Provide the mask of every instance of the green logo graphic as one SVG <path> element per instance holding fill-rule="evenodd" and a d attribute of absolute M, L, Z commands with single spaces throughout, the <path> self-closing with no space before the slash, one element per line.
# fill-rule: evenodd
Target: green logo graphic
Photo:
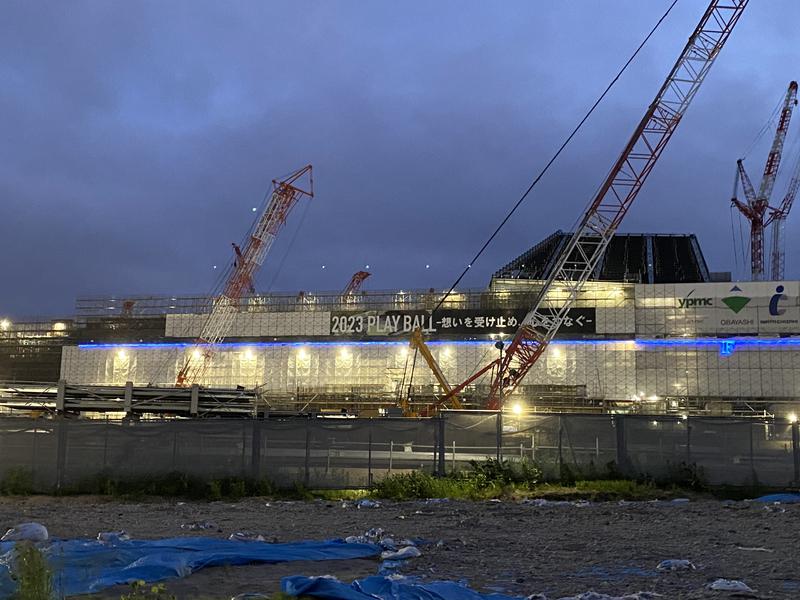
<path fill-rule="evenodd" d="M 742 296 L 728 296 L 730 297 L 723 298 L 722 302 L 735 313 L 739 314 L 738 313 L 750 302 L 751 298 L 746 297 Z"/>

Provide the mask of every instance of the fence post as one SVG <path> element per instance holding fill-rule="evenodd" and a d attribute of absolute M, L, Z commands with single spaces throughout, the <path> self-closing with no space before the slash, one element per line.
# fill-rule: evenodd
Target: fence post
<path fill-rule="evenodd" d="M 261 421 L 255 418 L 252 422 L 251 449 L 251 478 L 258 481 L 261 477 Z"/>
<path fill-rule="evenodd" d="M 57 421 L 57 452 L 56 475 L 56 489 L 61 491 L 64 481 L 67 448 L 68 424 L 63 418 Z"/>
<path fill-rule="evenodd" d="M 388 473 L 391 474 L 393 465 L 393 440 L 390 440 L 389 457 L 389 462 Z"/>
<path fill-rule="evenodd" d="M 178 441 L 178 431 L 176 427 L 173 431 L 173 437 L 172 460 L 172 470 L 173 472 L 177 471 L 177 463 Z"/>
<path fill-rule="evenodd" d="M 562 417 L 559 413 L 558 422 L 558 429 L 557 448 L 558 454 L 557 458 L 557 462 L 559 478 L 563 477 L 562 476 L 562 467 L 563 463 L 562 448 L 562 440 L 563 432 L 562 421 Z"/>
<path fill-rule="evenodd" d="M 503 460 L 502 440 L 503 424 L 502 410 L 499 410 L 496 416 L 496 458 L 498 462 Z"/>
<path fill-rule="evenodd" d="M 103 458 L 103 464 L 102 471 L 105 472 L 107 468 L 107 461 L 108 449 L 109 433 L 110 426 L 108 417 L 106 416 L 104 427 L 104 435 Z"/>
<path fill-rule="evenodd" d="M 687 466 L 692 464 L 691 439 L 691 432 L 692 428 L 691 421 L 691 417 L 687 415 L 686 420 L 686 427 L 687 431 L 686 444 L 686 454 Z"/>
<path fill-rule="evenodd" d="M 372 462 L 372 451 L 373 429 L 373 421 L 371 417 L 369 418 L 368 435 L 368 486 L 371 487 L 373 483 Z"/>
<path fill-rule="evenodd" d="M 445 422 L 444 417 L 440 415 L 437 420 L 438 438 L 438 459 L 437 470 L 439 476 L 444 476 L 446 471 L 445 462 L 445 449 L 446 445 L 445 436 Z"/>
<path fill-rule="evenodd" d="M 794 485 L 800 485 L 800 424 L 796 421 L 791 425 L 792 429 L 792 444 L 793 452 L 794 474 Z"/>
<path fill-rule="evenodd" d="M 304 476 L 304 485 L 308 488 L 310 481 L 310 437 L 311 421 L 310 417 L 306 419 L 305 453 Z"/>
<path fill-rule="evenodd" d="M 753 431 L 753 427 L 752 423 L 748 423 L 749 443 L 749 457 L 751 472 L 751 477 L 752 483 L 754 487 L 758 484 L 758 480 L 754 458 L 754 448 Z"/>
<path fill-rule="evenodd" d="M 613 420 L 613 424 L 615 429 L 616 439 L 616 457 L 617 467 L 622 474 L 629 475 L 630 467 L 625 432 L 625 415 L 614 415 Z"/>
<path fill-rule="evenodd" d="M 133 396 L 133 383 L 130 381 L 126 381 L 124 388 L 124 411 L 127 417 L 132 414 L 133 406 L 132 408 Z"/>
<path fill-rule="evenodd" d="M 65 409 L 65 403 L 66 381 L 63 379 L 59 379 L 57 386 L 56 409 L 59 414 L 63 413 Z"/>
<path fill-rule="evenodd" d="M 199 410 L 199 384 L 192 384 L 190 391 L 190 416 L 195 418 L 198 414 Z"/>

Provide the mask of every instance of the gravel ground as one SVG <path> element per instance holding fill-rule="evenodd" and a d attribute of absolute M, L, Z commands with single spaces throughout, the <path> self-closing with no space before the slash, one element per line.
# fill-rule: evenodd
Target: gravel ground
<path fill-rule="evenodd" d="M 28 521 L 45 523 L 54 538 L 95 537 L 99 531 L 126 530 L 132 537 L 145 539 L 192 535 L 224 537 L 241 530 L 260 532 L 269 541 L 317 540 L 362 534 L 368 528 L 379 527 L 399 538 L 423 538 L 434 543 L 422 547 L 422 557 L 410 560 L 401 572 L 430 580 L 462 580 L 482 591 L 499 591 L 516 595 L 545 594 L 552 599 L 592 590 L 615 595 L 649 590 L 670 598 L 800 598 L 800 505 L 766 507 L 752 502 L 722 503 L 714 501 L 574 504 L 541 506 L 510 502 L 384 502 L 380 508 L 356 508 L 351 502 L 277 502 L 254 498 L 235 503 L 155 501 L 135 503 L 85 497 L 64 498 L 32 497 L 0 499 L 0 527 Z M 275 592 L 282 576 L 294 574 L 313 575 L 332 574 L 346 581 L 376 573 L 378 560 L 349 560 L 205 569 L 184 579 L 167 582 L 168 589 L 180 598 L 227 598 L 243 592 Z M 751 597 L 707 590 L 708 583 L 718 578 L 741 579 L 758 592 Z M 690 559 L 697 570 L 665 573 L 654 570 L 663 559 Z M 189 532 L 180 525 L 200 521 L 214 522 L 217 529 Z M 122 589 L 111 591 L 103 597 L 118 597 Z"/>

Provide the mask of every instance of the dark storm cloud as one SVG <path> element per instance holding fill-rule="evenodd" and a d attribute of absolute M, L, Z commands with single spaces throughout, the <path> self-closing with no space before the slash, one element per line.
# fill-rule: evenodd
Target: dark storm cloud
<path fill-rule="evenodd" d="M 259 276 L 258 288 L 281 290 L 342 288 L 352 272 L 371 264 L 370 288 L 446 288 L 669 3 L 665 1 L 585 2 L 430 3 L 276 2 L 3 3 L 0 9 L 0 234 L 2 240 L 0 314 L 69 313 L 75 296 L 96 293 L 203 293 L 215 279 L 212 265 L 229 261 L 229 243 L 242 237 L 271 178 L 313 162 L 318 196 L 307 206 L 298 206 Z M 713 269 L 733 269 L 728 201 L 735 161 L 769 114 L 800 62 L 793 26 L 800 21 L 800 6 L 791 0 L 752 3 L 622 228 L 628 231 L 697 232 Z M 465 285 L 484 286 L 493 270 L 553 230 L 571 226 L 612 163 L 688 37 L 706 3 L 683 0 L 567 152 L 472 271 Z M 787 225 L 789 274 L 800 273 L 792 254 L 796 218 Z M 747 161 L 753 177 L 758 178 L 766 148 L 762 147 Z"/>

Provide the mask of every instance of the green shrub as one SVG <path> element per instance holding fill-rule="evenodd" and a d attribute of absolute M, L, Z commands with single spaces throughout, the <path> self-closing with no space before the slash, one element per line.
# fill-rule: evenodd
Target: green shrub
<path fill-rule="evenodd" d="M 176 600 L 175 596 L 167 593 L 165 584 L 157 584 L 149 586 L 144 581 L 140 580 L 131 583 L 131 593 L 120 596 L 120 600 Z"/>
<path fill-rule="evenodd" d="M 470 469 L 466 471 L 456 472 L 450 475 L 455 479 L 470 482 L 479 489 L 485 489 L 493 487 L 501 487 L 512 486 L 525 489 L 530 489 L 540 482 L 542 477 L 541 471 L 535 463 L 525 460 L 518 462 L 513 462 L 505 460 L 488 459 L 482 462 L 470 461 Z"/>
<path fill-rule="evenodd" d="M 86 494 L 107 495 L 117 497 L 134 497 L 155 496 L 184 498 L 196 500 L 216 500 L 227 499 L 236 500 L 249 496 L 273 495 L 275 489 L 269 480 L 234 477 L 229 477 L 210 480 L 177 472 L 150 477 L 140 477 L 118 478 L 106 473 L 84 480 L 75 485 L 61 490 L 61 495 Z"/>
<path fill-rule="evenodd" d="M 15 596 L 16 600 L 50 600 L 53 596 L 52 572 L 43 554 L 31 542 L 19 542 L 15 544 L 12 571 L 12 577 L 18 582 L 18 589 Z"/>
<path fill-rule="evenodd" d="M 541 472 L 535 464 L 528 461 L 514 462 L 489 459 L 483 462 L 471 461 L 469 470 L 454 472 L 445 477 L 437 477 L 421 471 L 392 475 L 385 478 L 373 486 L 372 491 L 376 497 L 398 500 L 445 497 L 455 499 L 478 499 L 509 495 L 516 489 L 530 490 L 541 480 Z"/>
<path fill-rule="evenodd" d="M 655 478 L 655 483 L 663 487 L 678 487 L 694 491 L 704 491 L 708 490 L 707 478 L 703 468 L 694 463 L 679 462 L 681 463 L 667 463 L 667 471 L 664 476 Z"/>
<path fill-rule="evenodd" d="M 15 467 L 8 470 L 0 483 L 0 492 L 4 495 L 28 495 L 34 493 L 33 474 L 31 470 L 19 467 Z"/>

